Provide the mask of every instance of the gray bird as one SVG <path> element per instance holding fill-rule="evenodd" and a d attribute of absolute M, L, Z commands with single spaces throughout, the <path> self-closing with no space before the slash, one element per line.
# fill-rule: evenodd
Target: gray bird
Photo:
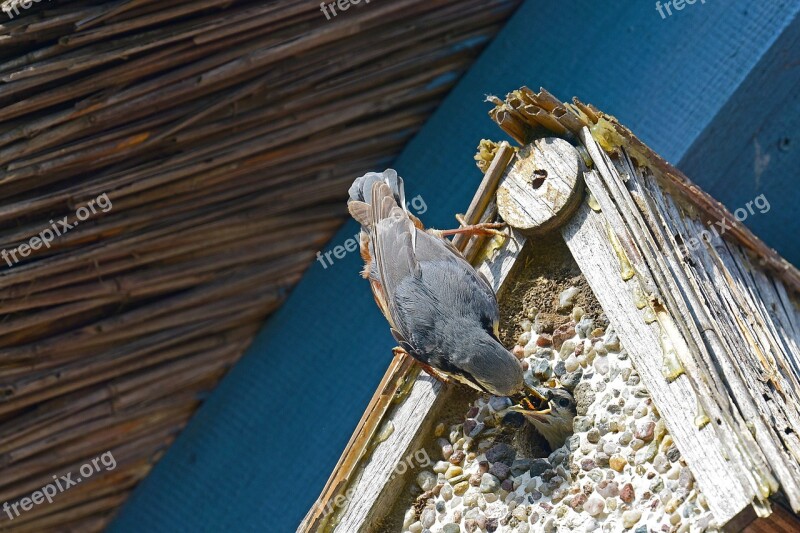
<path fill-rule="evenodd" d="M 552 451 L 560 447 L 573 432 L 573 420 L 577 413 L 575 400 L 567 390 L 560 388 L 553 388 L 547 390 L 545 395 L 541 395 L 533 389 L 529 390 L 529 395 L 542 403 L 538 408 L 526 398 L 521 400 L 520 405 L 513 406 L 508 409 L 521 413 L 547 441 Z"/>
<path fill-rule="evenodd" d="M 355 180 L 349 191 L 348 207 L 351 214 L 361 225 L 361 254 L 366 264 L 363 274 L 369 281 L 377 303 L 390 325 L 391 331 L 401 350 L 409 354 L 435 376 L 443 374 L 480 391 L 502 396 L 510 396 L 523 390 L 523 372 L 520 362 L 498 340 L 499 311 L 495 294 L 490 284 L 443 235 L 461 232 L 481 233 L 480 228 L 463 228 L 446 232 L 426 231 L 419 220 L 407 211 L 402 180 L 393 169 L 381 173 L 370 173 Z"/>

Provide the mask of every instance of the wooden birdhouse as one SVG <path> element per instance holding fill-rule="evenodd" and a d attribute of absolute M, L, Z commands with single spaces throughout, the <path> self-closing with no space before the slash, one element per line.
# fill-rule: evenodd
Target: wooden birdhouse
<path fill-rule="evenodd" d="M 521 359 L 528 385 L 570 390 L 578 407 L 571 436 L 559 447 L 552 446 L 503 398 L 482 396 L 458 384 L 442 384 L 422 372 L 405 356 L 394 359 L 315 507 L 310 510 L 300 530 L 349 532 L 368 531 L 456 532 L 461 531 L 677 531 L 781 527 L 800 531 L 795 515 L 800 509 L 800 355 L 799 272 L 749 232 L 741 222 L 770 208 L 763 195 L 731 213 L 693 184 L 612 117 L 578 101 L 563 103 L 543 90 L 537 94 L 525 87 L 494 103 L 491 116 L 520 146 L 483 141 L 475 160 L 486 174 L 462 222 L 505 221 L 507 236 L 456 238 L 455 243 L 496 288 L 502 316 L 501 341 Z"/>

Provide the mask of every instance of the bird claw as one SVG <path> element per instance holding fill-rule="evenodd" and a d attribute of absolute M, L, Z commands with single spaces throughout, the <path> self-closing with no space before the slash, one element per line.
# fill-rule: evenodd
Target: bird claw
<path fill-rule="evenodd" d="M 505 227 L 506 223 L 482 223 L 470 225 L 463 225 L 463 219 L 459 220 L 462 226 L 459 228 L 448 230 L 434 230 L 442 237 L 460 234 L 465 234 L 469 236 L 498 236 L 507 237 L 507 234 L 499 230 Z"/>

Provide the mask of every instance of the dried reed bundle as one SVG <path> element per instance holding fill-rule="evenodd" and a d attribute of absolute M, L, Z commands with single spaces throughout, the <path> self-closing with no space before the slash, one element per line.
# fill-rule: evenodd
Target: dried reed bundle
<path fill-rule="evenodd" d="M 0 250 L 15 251 L 17 261 L 0 261 L 0 469 L 0 501 L 15 501 L 110 450 L 118 464 L 10 521 L 0 514 L 0 527 L 22 531 L 99 531 L 173 440 L 209 391 L 246 348 L 262 322 L 279 304 L 344 218 L 342 197 L 355 174 L 388 164 L 518 3 L 514 0 L 405 0 L 361 5 L 328 21 L 314 1 L 179 0 L 51 1 L 25 9 L 18 0 L 4 1 L 12 15 L 0 27 Z M 29 254 L 20 253 L 39 235 L 105 194 L 110 204 Z"/>

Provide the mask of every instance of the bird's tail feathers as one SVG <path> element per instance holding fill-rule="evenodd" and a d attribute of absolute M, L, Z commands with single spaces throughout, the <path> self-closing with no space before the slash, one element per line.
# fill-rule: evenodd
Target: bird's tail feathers
<path fill-rule="evenodd" d="M 356 202 L 371 203 L 371 196 L 374 183 L 379 182 L 385 183 L 389 188 L 396 202 L 400 207 L 405 209 L 405 196 L 403 179 L 397 173 L 394 169 L 388 169 L 381 173 L 371 172 L 355 179 L 349 190 L 349 199 L 348 203 Z"/>

